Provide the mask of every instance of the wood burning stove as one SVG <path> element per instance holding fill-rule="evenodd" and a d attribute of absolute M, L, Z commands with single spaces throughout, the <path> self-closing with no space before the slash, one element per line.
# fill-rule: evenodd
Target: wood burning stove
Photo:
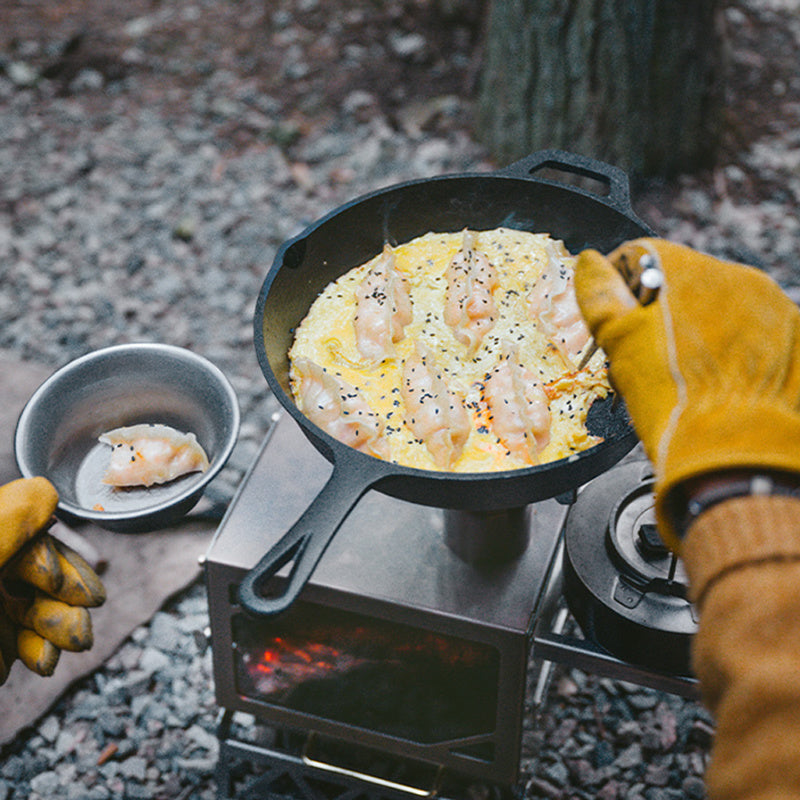
<path fill-rule="evenodd" d="M 239 579 L 318 491 L 330 468 L 289 418 L 282 418 L 276 425 L 211 545 L 206 561 L 216 692 L 222 708 L 248 712 L 274 725 L 320 734 L 500 783 L 514 783 L 518 768 L 530 632 L 541 585 L 554 551 L 565 508 L 554 501 L 539 504 L 523 520 L 530 538 L 523 549 L 517 533 L 508 558 L 508 542 L 498 542 L 499 557 L 483 551 L 469 561 L 446 543 L 444 512 L 370 493 L 361 501 L 329 548 L 300 599 L 289 611 L 273 619 L 252 619 L 235 604 Z"/>
<path fill-rule="evenodd" d="M 564 636 L 560 627 L 566 613 L 562 580 L 563 532 L 567 506 L 555 499 L 488 515 L 445 511 L 401 501 L 373 491 L 364 496 L 328 548 L 302 595 L 287 612 L 271 618 L 252 618 L 238 604 L 238 583 L 268 547 L 278 540 L 324 484 L 331 468 L 287 415 L 276 422 L 216 534 L 205 559 L 216 692 L 221 709 L 220 794 L 228 797 L 231 759 L 253 760 L 368 788 L 385 798 L 443 792 L 448 780 L 475 780 L 509 788 L 517 783 L 526 695 L 533 680 L 544 686 L 550 662 L 558 661 L 683 694 L 695 691 L 691 677 L 665 675 L 618 659 L 592 642 Z M 231 735 L 231 715 L 242 711 L 301 745 L 296 748 L 256 747 Z M 400 781 L 351 762 L 353 752 L 379 754 L 371 763 L 398 759 L 416 778 Z M 535 659 L 540 673 L 530 674 Z"/>

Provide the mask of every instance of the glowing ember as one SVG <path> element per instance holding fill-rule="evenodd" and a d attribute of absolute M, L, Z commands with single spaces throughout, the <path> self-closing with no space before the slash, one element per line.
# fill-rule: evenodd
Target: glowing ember
<path fill-rule="evenodd" d="M 255 689 L 261 694 L 267 695 L 288 690 L 308 681 L 327 677 L 332 674 L 343 674 L 357 667 L 370 663 L 370 659 L 356 657 L 338 648 L 326 644 L 306 641 L 299 643 L 283 637 L 275 637 L 269 646 L 260 651 L 243 653 L 243 662 Z"/>
<path fill-rule="evenodd" d="M 298 605 L 277 621 L 260 622 L 243 615 L 234 619 L 237 660 L 237 684 L 240 694 L 286 709 L 421 742 L 443 741 L 492 731 L 496 720 L 499 653 L 491 646 L 340 610 Z"/>

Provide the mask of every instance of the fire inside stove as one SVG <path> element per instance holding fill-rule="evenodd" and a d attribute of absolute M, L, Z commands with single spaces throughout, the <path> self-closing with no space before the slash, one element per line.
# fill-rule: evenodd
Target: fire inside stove
<path fill-rule="evenodd" d="M 342 610 L 303 606 L 302 601 L 277 620 L 257 621 L 240 615 L 234 619 L 238 691 L 263 703 L 400 738 L 427 744 L 490 733 L 496 728 L 500 655 L 493 647 Z"/>

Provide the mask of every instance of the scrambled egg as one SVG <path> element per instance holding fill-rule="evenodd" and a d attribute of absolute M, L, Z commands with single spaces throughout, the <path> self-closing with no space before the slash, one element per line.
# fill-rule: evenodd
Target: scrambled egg
<path fill-rule="evenodd" d="M 484 253 L 499 274 L 499 285 L 493 292 L 499 315 L 473 358 L 467 357 L 464 345 L 458 342 L 443 318 L 447 267 L 461 247 L 462 233 L 429 233 L 394 248 L 395 267 L 410 280 L 414 319 L 405 329 L 405 337 L 395 344 L 396 355 L 373 367 L 365 363 L 357 349 L 353 323 L 356 289 L 380 255 L 340 277 L 322 292 L 297 330 L 289 360 L 304 356 L 358 389 L 373 411 L 384 419 L 393 462 L 420 469 L 438 469 L 424 443 L 416 439 L 405 423 L 400 390 L 403 360 L 413 353 L 418 338 L 435 354 L 436 364 L 450 386 L 463 394 L 474 425 L 462 453 L 452 469 L 456 472 L 498 471 L 532 466 L 509 452 L 492 430 L 490 416 L 481 401 L 481 383 L 510 343 L 517 348 L 520 360 L 538 379 L 548 395 L 551 419 L 550 441 L 539 455 L 539 464 L 556 460 L 584 450 L 601 440 L 588 434 L 585 424 L 590 404 L 609 393 L 604 354 L 599 349 L 587 368 L 578 373 L 573 362 L 562 355 L 528 313 L 528 295 L 549 264 L 547 244 L 555 244 L 547 235 L 502 228 L 475 233 L 474 249 Z M 563 250 L 562 263 L 571 269 L 575 261 Z"/>

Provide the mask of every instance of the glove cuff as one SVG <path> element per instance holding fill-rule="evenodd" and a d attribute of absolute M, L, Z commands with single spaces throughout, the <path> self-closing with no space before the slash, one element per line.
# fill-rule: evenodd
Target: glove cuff
<path fill-rule="evenodd" d="M 800 475 L 787 475 L 785 479 L 778 473 L 770 474 L 736 471 L 735 473 L 725 472 L 712 476 L 696 489 L 691 489 L 689 499 L 681 498 L 680 502 L 675 497 L 673 516 L 677 533 L 683 538 L 696 519 L 718 504 L 737 497 L 782 495 L 800 499 Z"/>
<path fill-rule="evenodd" d="M 800 559 L 800 528 L 797 523 L 800 513 L 800 499 L 778 496 L 753 496 L 735 498 L 716 505 L 704 513 L 692 524 L 680 551 L 689 577 L 691 601 L 701 604 L 706 592 L 713 581 L 734 569 L 759 562 L 793 559 Z"/>
<path fill-rule="evenodd" d="M 745 470 L 751 473 L 764 472 L 768 473 L 781 472 L 796 474 L 800 486 L 800 415 L 792 409 L 776 407 L 773 403 L 722 406 L 712 414 L 693 414 L 688 411 L 682 415 L 664 456 L 656 465 L 657 484 L 656 511 L 662 534 L 669 545 L 679 550 L 682 532 L 677 527 L 686 508 L 680 489 L 688 480 L 708 474 L 734 470 Z"/>

